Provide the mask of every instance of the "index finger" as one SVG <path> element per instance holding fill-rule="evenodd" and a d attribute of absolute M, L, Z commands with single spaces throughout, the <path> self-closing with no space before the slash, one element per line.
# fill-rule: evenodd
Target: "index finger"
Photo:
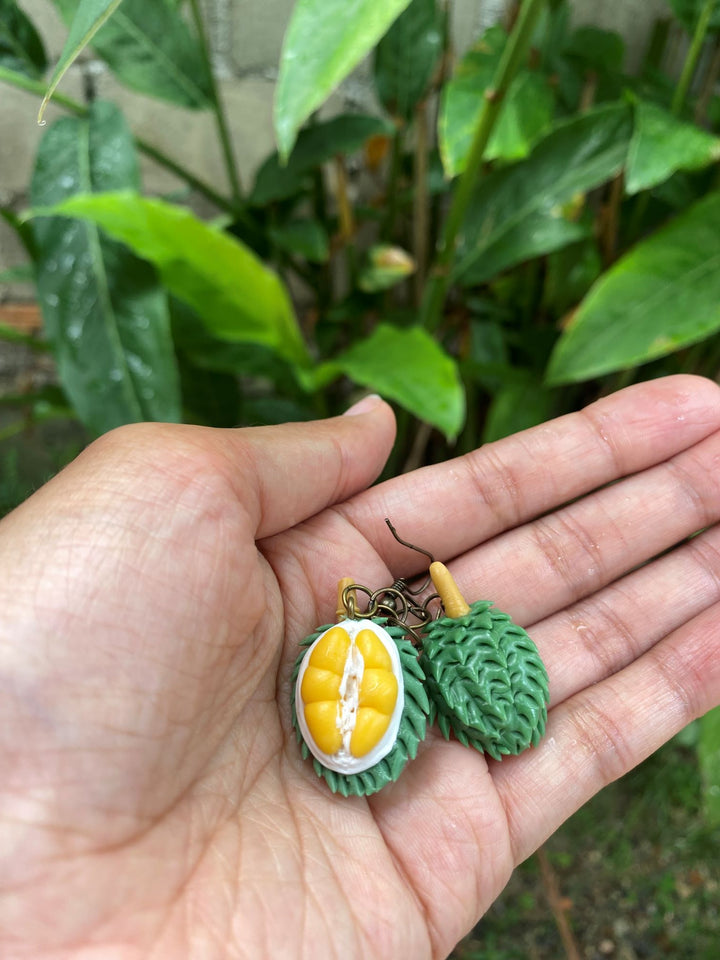
<path fill-rule="evenodd" d="M 439 559 L 449 560 L 499 534 L 622 477 L 653 466 L 690 447 L 720 428 L 720 387 L 700 376 L 677 375 L 635 385 L 601 399 L 581 410 L 482 447 L 466 455 L 401 476 L 363 492 L 338 509 L 368 539 L 391 569 L 408 574 L 423 568 L 425 561 L 394 541 L 383 520 L 389 516 L 402 536 L 432 552 Z"/>

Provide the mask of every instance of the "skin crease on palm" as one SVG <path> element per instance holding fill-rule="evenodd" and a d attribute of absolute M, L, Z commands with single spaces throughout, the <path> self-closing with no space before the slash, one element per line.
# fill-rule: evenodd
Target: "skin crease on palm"
<path fill-rule="evenodd" d="M 584 410 L 446 462 L 370 487 L 390 451 L 395 428 L 390 407 L 371 397 L 352 415 L 315 423 L 237 430 L 147 424 L 125 427 L 101 439 L 0 524 L 0 952 L 4 960 L 103 960 L 331 957 L 387 959 L 444 957 L 497 897 L 512 871 L 586 800 L 720 700 L 720 389 L 701 378 L 674 377 L 629 388 Z M 374 587 L 422 570 L 422 559 L 394 542 L 383 522 L 387 515 L 401 533 L 448 563 L 468 601 L 489 597 L 530 631 L 548 668 L 552 699 L 547 732 L 539 747 L 498 763 L 432 732 L 397 782 L 370 798 L 335 798 L 299 754 L 290 722 L 289 686 L 298 640 L 334 616 L 336 581 L 345 574 Z"/>

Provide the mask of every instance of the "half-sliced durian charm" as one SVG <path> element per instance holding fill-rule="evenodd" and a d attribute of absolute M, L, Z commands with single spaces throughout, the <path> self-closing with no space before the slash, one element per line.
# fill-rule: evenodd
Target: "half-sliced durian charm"
<path fill-rule="evenodd" d="M 430 573 L 443 605 L 446 616 L 426 624 L 420 659 L 432 705 L 431 715 L 447 740 L 452 732 L 465 746 L 472 746 L 498 760 L 504 755 L 515 755 L 538 742 L 545 729 L 549 696 L 547 672 L 534 643 L 525 631 L 506 614 L 492 609 L 491 602 L 479 601 L 469 606 L 460 593 L 450 573 L 443 564 L 435 562 L 430 567 Z"/>
<path fill-rule="evenodd" d="M 293 721 L 304 757 L 311 755 L 316 773 L 325 779 L 331 789 L 344 795 L 370 795 L 397 778 L 408 760 L 415 757 L 419 743 L 425 738 L 427 718 L 430 709 L 417 652 L 401 626 L 392 625 L 382 618 L 344 618 L 339 623 L 322 627 L 304 640 L 292 676 L 292 703 Z"/>

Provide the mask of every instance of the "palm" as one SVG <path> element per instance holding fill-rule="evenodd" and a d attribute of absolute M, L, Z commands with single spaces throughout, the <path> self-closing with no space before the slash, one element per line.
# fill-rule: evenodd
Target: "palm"
<path fill-rule="evenodd" d="M 592 418 L 575 417 L 504 442 L 493 449 L 361 492 L 382 464 L 391 432 L 386 414 L 251 435 L 145 426 L 103 443 L 2 524 L 0 578 L 7 639 L 0 646 L 11 693 L 1 706 L 0 753 L 9 775 L 0 791 L 0 878 L 0 946 L 34 957 L 71 947 L 74 956 L 169 956 L 331 955 L 341 949 L 352 957 L 443 956 L 497 896 L 513 868 L 598 788 L 633 765 L 719 696 L 717 644 L 708 627 L 718 622 L 716 533 L 720 496 L 708 477 L 720 450 L 720 400 L 709 383 L 672 379 L 617 395 L 596 408 Z M 539 748 L 499 764 L 431 735 L 397 782 L 369 799 L 334 797 L 300 757 L 289 720 L 289 678 L 299 639 L 332 616 L 337 577 L 348 575 L 376 587 L 393 574 L 417 572 L 418 564 L 385 530 L 386 514 L 409 537 L 449 561 L 468 599 L 489 596 L 531 630 L 549 669 L 553 702 L 547 736 Z M 650 565 L 639 566 L 703 526 L 707 533 Z"/>

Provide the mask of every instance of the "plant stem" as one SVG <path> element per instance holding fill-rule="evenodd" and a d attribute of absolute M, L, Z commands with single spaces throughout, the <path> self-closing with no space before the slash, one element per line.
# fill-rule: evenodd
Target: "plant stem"
<path fill-rule="evenodd" d="M 355 284 L 357 269 L 357 263 L 355 245 L 355 219 L 349 196 L 347 177 L 344 159 L 341 155 L 337 155 L 334 160 L 336 183 L 339 226 L 340 239 L 345 250 L 349 282 L 352 288 Z"/>
<path fill-rule="evenodd" d="M 242 189 L 228 126 L 218 87 L 210 58 L 208 43 L 201 10 L 199 0 L 190 0 L 191 9 L 212 93 L 214 112 L 220 141 L 232 194 L 234 205 L 239 208 L 243 203 Z"/>
<path fill-rule="evenodd" d="M 234 211 L 233 204 L 207 184 L 153 145 L 141 138 L 135 136 L 135 142 L 138 149 L 184 181 L 192 188 L 207 198 L 220 209 L 230 212 Z M 45 85 L 41 82 L 33 80 L 13 71 L 0 66 L 0 81 L 41 97 L 45 94 Z M 53 96 L 52 102 L 79 117 L 87 117 L 89 110 L 85 105 L 71 98 L 56 92 Z"/>
<path fill-rule="evenodd" d="M 396 130 L 392 140 L 390 166 L 387 185 L 387 199 L 385 215 L 381 228 L 381 239 L 387 242 L 392 242 L 394 234 L 397 215 L 400 178 L 402 163 L 404 136 L 404 130 L 403 121 L 397 120 Z"/>
<path fill-rule="evenodd" d="M 416 266 L 413 283 L 415 306 L 419 307 L 421 303 L 427 267 L 429 227 L 428 160 L 428 137 L 427 104 L 424 100 L 415 108 L 415 142 L 413 172 L 414 183 L 413 196 L 413 254 Z"/>
<path fill-rule="evenodd" d="M 708 108 L 713 96 L 715 88 L 720 77 L 720 40 L 715 40 L 715 48 L 707 72 L 705 76 L 696 106 L 695 115 L 695 123 L 702 126 L 706 121 Z"/>
<path fill-rule="evenodd" d="M 32 226 L 28 223 L 22 221 L 13 211 L 6 207 L 0 205 L 0 219 L 4 220 L 17 234 L 25 249 L 31 261 L 35 262 L 37 259 L 37 254 L 34 236 Z"/>
<path fill-rule="evenodd" d="M 429 282 L 425 292 L 421 314 L 421 324 L 432 333 L 440 324 L 442 312 L 450 282 L 450 266 L 454 254 L 458 236 L 482 163 L 484 154 L 510 85 L 518 71 L 527 53 L 535 25 L 545 0 L 524 0 L 505 47 L 492 84 L 485 92 L 483 108 L 476 127 L 466 167 L 455 190 L 439 243 Z"/>
<path fill-rule="evenodd" d="M 679 116 L 682 111 L 690 86 L 692 82 L 707 34 L 716 4 L 716 0 L 706 0 L 699 16 L 698 20 L 671 105 L 672 115 Z"/>

